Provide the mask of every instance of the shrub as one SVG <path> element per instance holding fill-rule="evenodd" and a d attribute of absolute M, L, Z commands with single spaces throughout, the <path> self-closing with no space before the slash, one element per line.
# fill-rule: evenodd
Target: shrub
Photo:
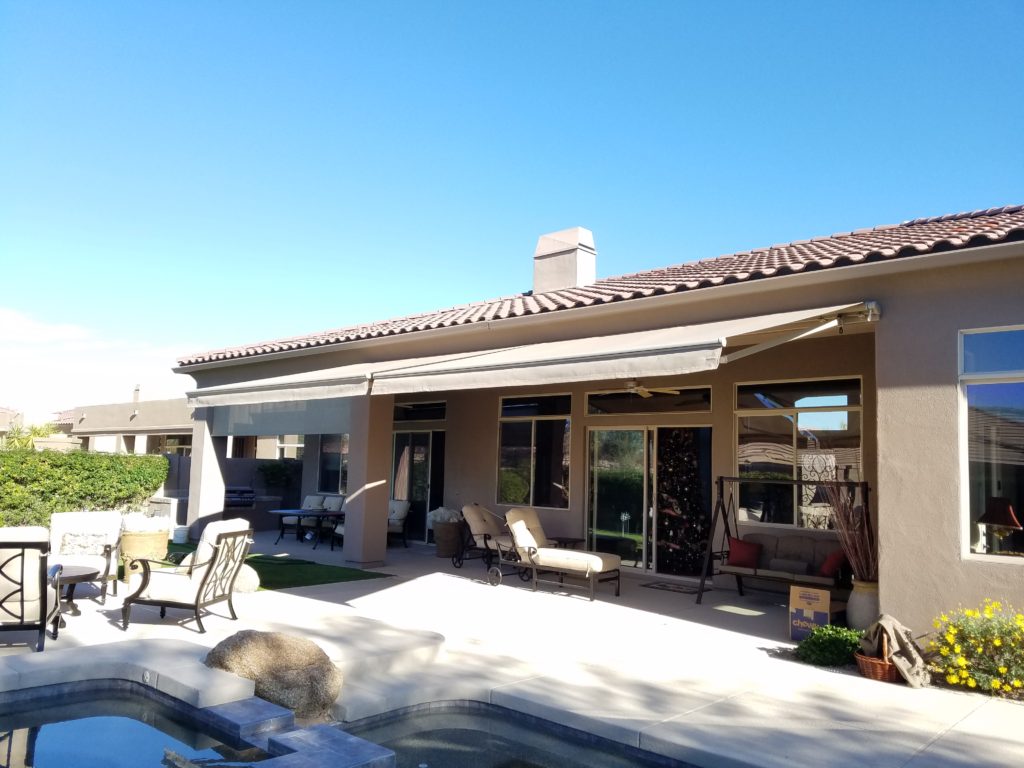
<path fill-rule="evenodd" d="M 0 525 L 47 524 L 53 512 L 99 509 L 123 509 L 140 507 L 161 485 L 167 477 L 168 463 L 165 456 L 119 455 L 79 452 L 65 453 L 50 451 L 0 451 Z"/>
<path fill-rule="evenodd" d="M 932 652 L 931 668 L 935 681 L 948 685 L 980 690 L 995 695 L 1016 699 L 1024 698 L 1024 613 L 1014 611 L 1010 606 L 986 598 L 980 609 L 959 609 L 939 616 L 932 622 L 937 632 L 928 649 Z"/>
<path fill-rule="evenodd" d="M 859 649 L 862 632 L 834 625 L 826 625 L 814 628 L 808 636 L 797 645 L 796 654 L 800 660 L 810 664 L 822 666 L 840 666 L 854 663 L 853 653 Z"/>

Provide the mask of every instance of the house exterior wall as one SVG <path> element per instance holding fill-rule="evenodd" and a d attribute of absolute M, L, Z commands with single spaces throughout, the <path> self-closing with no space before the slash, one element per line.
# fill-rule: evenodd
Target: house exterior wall
<path fill-rule="evenodd" d="M 875 335 L 878 378 L 879 497 L 883 504 L 880 520 L 880 598 L 883 609 L 918 631 L 926 631 L 939 611 L 977 604 L 987 597 L 1024 603 L 1024 558 L 971 554 L 966 528 L 966 451 L 958 373 L 959 330 L 1024 323 L 1020 286 L 1024 285 L 1024 259 L 987 264 L 974 264 L 897 277 L 878 287 L 884 315 Z"/>

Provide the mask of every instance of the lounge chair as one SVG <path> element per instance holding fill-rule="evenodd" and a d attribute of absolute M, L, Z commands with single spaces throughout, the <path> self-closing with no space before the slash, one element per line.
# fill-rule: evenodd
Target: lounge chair
<path fill-rule="evenodd" d="M 533 591 L 537 589 L 540 574 L 554 573 L 558 575 L 558 584 L 563 584 L 563 577 L 568 576 L 582 578 L 588 583 L 590 600 L 594 599 L 596 583 L 615 582 L 615 596 L 620 595 L 620 572 L 621 560 L 618 555 L 542 546 L 539 542 L 548 540 L 537 522 L 532 528 L 530 524 L 537 516 L 524 509 L 511 509 L 505 517 L 519 561 L 519 567 L 530 569 Z"/>
<path fill-rule="evenodd" d="M 512 550 L 512 540 L 505 527 L 504 519 L 479 504 L 474 503 L 463 506 L 462 512 L 465 523 L 469 530 L 469 535 L 464 538 L 459 552 L 452 559 L 454 567 L 461 567 L 464 560 L 479 557 L 484 561 L 485 568 L 490 568 L 501 556 L 500 550 L 504 551 L 506 560 Z"/>
<path fill-rule="evenodd" d="M 0 631 L 23 631 L 38 630 L 38 636 L 35 649 L 39 653 L 44 649 L 46 626 L 52 623 L 52 638 L 57 638 L 60 619 L 59 600 L 60 586 L 59 581 L 60 565 L 48 565 L 49 537 L 47 529 L 41 526 L 0 528 Z"/>
<path fill-rule="evenodd" d="M 100 603 L 105 604 L 108 584 L 112 583 L 113 594 L 117 596 L 117 569 L 122 520 L 122 514 L 117 511 L 78 511 L 62 513 L 55 513 L 51 516 L 49 536 L 50 546 L 49 563 L 65 566 L 79 566 L 94 569 L 100 573 L 94 581 L 100 587 Z"/>
<path fill-rule="evenodd" d="M 132 604 L 159 606 L 161 619 L 165 617 L 167 607 L 192 610 L 200 632 L 205 632 L 201 619 L 201 611 L 218 602 L 227 601 L 231 619 L 237 619 L 232 600 L 234 582 L 248 553 L 252 540 L 253 531 L 248 522 L 241 517 L 209 523 L 205 528 L 195 553 L 178 568 L 153 568 L 169 564 L 158 561 L 140 559 L 131 561 L 127 567 L 132 570 L 142 569 L 141 582 L 136 590 L 124 600 L 122 611 L 122 628 L 127 630 Z"/>

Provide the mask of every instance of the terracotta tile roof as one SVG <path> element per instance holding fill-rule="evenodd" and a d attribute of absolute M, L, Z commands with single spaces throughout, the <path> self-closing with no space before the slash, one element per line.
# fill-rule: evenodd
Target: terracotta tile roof
<path fill-rule="evenodd" d="M 251 357 L 461 325 L 623 301 L 811 271 L 948 251 L 1024 239 L 1024 207 L 1020 205 L 920 219 L 810 239 L 600 280 L 591 285 L 536 294 L 526 293 L 452 308 L 312 334 L 186 356 L 178 360 L 181 366 Z"/>

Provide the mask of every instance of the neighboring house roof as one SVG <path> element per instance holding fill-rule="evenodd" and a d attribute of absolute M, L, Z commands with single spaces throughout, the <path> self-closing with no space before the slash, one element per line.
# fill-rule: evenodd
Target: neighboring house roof
<path fill-rule="evenodd" d="M 1024 239 L 1024 207 L 1020 205 L 920 219 L 784 244 L 596 281 L 590 285 L 535 294 L 530 292 L 437 311 L 313 334 L 196 354 L 179 359 L 180 366 L 244 358 L 436 329 L 630 300 L 799 273 L 981 246 Z"/>

